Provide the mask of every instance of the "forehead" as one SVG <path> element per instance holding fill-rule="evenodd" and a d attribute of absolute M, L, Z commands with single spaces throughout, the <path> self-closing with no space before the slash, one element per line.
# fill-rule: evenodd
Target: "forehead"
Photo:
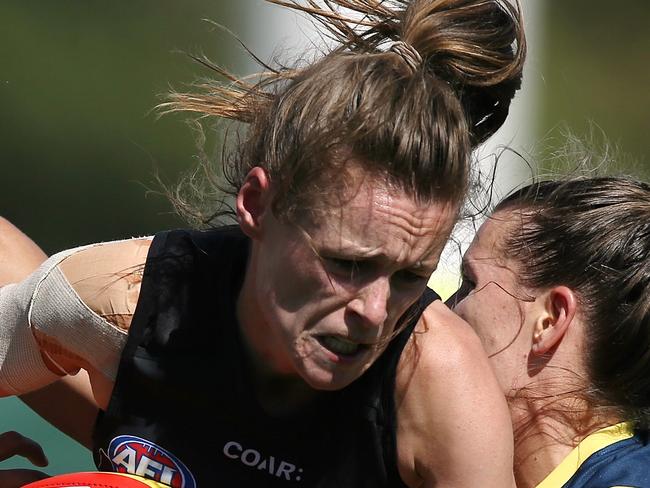
<path fill-rule="evenodd" d="M 404 191 L 388 183 L 384 179 L 365 174 L 356 174 L 350 197 L 343 199 L 342 205 L 322 209 L 307 230 L 314 240 L 325 247 L 348 249 L 357 253 L 359 257 L 371 257 L 375 255 L 384 255 L 398 261 L 425 260 L 437 260 L 455 222 L 457 211 L 455 206 L 445 202 L 418 202 Z"/>
<path fill-rule="evenodd" d="M 504 253 L 503 245 L 506 239 L 510 236 L 514 229 L 516 224 L 516 216 L 514 211 L 497 211 L 482 224 L 478 231 L 465 255 L 465 260 L 483 260 L 487 259 L 501 261 L 505 261 L 506 257 Z"/>

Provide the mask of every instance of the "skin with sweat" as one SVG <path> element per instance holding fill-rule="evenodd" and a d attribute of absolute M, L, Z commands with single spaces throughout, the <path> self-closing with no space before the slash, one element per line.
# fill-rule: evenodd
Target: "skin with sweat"
<path fill-rule="evenodd" d="M 269 210 L 270 190 L 264 171 L 252 171 L 238 201 L 242 227 L 252 240 L 252 252 L 238 304 L 238 317 L 252 350 L 269 369 L 277 373 L 301 377 L 311 388 L 329 390 L 342 388 L 358 378 L 381 353 L 394 330 L 398 319 L 421 294 L 430 275 L 436 267 L 440 253 L 449 234 L 456 210 L 442 203 L 418 203 L 400 190 L 392 188 L 384 181 L 358 171 L 353 174 L 358 180 L 355 194 L 340 207 L 323 209 L 315 223 L 306 219 L 296 224 L 284 223 Z"/>

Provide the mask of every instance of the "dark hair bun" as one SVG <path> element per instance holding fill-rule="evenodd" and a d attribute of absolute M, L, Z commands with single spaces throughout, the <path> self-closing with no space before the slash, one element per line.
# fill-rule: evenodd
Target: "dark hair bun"
<path fill-rule="evenodd" d="M 403 21 L 400 34 L 403 40 L 413 46 L 423 58 L 426 67 L 449 84 L 454 90 L 461 101 L 467 118 L 473 145 L 479 144 L 496 132 L 506 119 L 512 98 L 521 85 L 523 64 L 526 48 L 519 5 L 514 5 L 504 0 L 479 1 L 471 0 L 415 0 L 411 2 L 401 1 L 405 6 Z"/>

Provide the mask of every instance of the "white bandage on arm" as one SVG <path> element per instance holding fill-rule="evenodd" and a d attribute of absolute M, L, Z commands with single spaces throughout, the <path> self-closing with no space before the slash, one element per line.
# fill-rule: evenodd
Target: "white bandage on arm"
<path fill-rule="evenodd" d="M 58 267 L 59 262 L 83 247 L 53 255 L 41 267 L 22 283 L 7 285 L 0 289 L 0 388 L 6 393 L 20 394 L 37 389 L 58 379 L 59 375 L 51 372 L 42 359 L 41 349 L 33 333 L 45 337 L 58 344 L 75 356 L 79 357 L 109 379 L 115 379 L 120 356 L 126 340 L 126 332 L 114 326 L 88 308 L 72 288 Z"/>
<path fill-rule="evenodd" d="M 0 390 L 6 394 L 19 394 L 31 391 L 57 380 L 59 376 L 49 370 L 43 361 L 38 344 L 28 324 L 27 317 L 32 288 L 26 281 L 20 284 L 10 284 L 0 288 Z"/>

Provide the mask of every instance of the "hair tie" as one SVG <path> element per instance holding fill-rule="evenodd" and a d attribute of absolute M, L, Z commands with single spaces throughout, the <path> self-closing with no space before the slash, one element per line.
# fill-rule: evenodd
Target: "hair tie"
<path fill-rule="evenodd" d="M 387 48 L 386 51 L 394 52 L 400 56 L 411 70 L 412 73 L 416 72 L 423 63 L 423 60 L 419 52 L 411 45 L 401 40 L 397 40 L 390 43 Z"/>

